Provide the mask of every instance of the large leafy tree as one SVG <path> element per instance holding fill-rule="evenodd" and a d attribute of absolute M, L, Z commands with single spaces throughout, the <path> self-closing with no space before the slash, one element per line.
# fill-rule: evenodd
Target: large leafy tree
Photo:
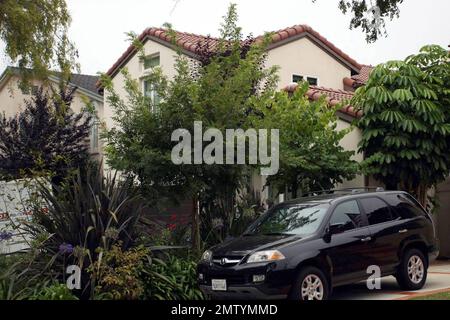
<path fill-rule="evenodd" d="M 88 146 L 86 142 L 89 136 L 91 121 L 91 116 L 89 112 L 75 113 L 70 109 L 75 88 L 60 92 L 58 96 L 45 92 L 41 89 L 32 99 L 26 102 L 24 111 L 8 119 L 4 114 L 0 114 L 0 177 L 4 179 L 15 179 L 43 174 L 51 175 L 57 180 L 62 178 L 73 168 L 81 167 L 88 160 Z"/>
<path fill-rule="evenodd" d="M 350 159 L 355 153 L 351 151 L 345 151 L 339 143 L 349 130 L 337 130 L 336 108 L 330 107 L 324 97 L 316 101 L 310 101 L 306 95 L 308 84 L 303 82 L 290 97 L 286 92 L 278 92 L 271 100 L 269 108 L 265 107 L 256 116 L 256 126 L 280 130 L 280 169 L 277 175 L 269 176 L 267 183 L 283 194 L 286 189 L 295 198 L 303 193 L 319 190 L 327 190 L 347 179 L 353 179 L 358 169 L 358 163 Z"/>
<path fill-rule="evenodd" d="M 161 100 L 157 104 L 150 98 L 144 96 L 137 81 L 131 78 L 125 69 L 121 72 L 125 77 L 126 100 L 118 95 L 112 86 L 110 79 L 103 79 L 108 102 L 115 111 L 114 120 L 117 126 L 106 133 L 108 163 L 113 167 L 136 177 L 147 194 L 158 202 L 165 199 L 178 200 L 185 198 L 191 198 L 194 204 L 207 202 L 215 205 L 201 205 L 205 210 L 214 209 L 225 225 L 235 212 L 236 195 L 248 172 L 248 167 L 241 165 L 212 164 L 182 165 L 174 164 L 171 159 L 172 149 L 177 143 L 171 141 L 172 132 L 178 129 L 186 129 L 194 138 L 194 121 L 202 121 L 204 129 L 217 128 L 225 137 L 225 130 L 241 128 L 245 130 L 248 126 L 247 117 L 253 107 L 266 92 L 272 92 L 275 87 L 275 70 L 262 68 L 265 52 L 262 44 L 243 47 L 241 30 L 237 25 L 237 15 L 236 8 L 233 4 L 229 10 L 221 29 L 221 38 L 218 50 L 213 53 L 205 51 L 198 65 L 192 66 L 187 59 L 180 54 L 177 59 L 175 78 L 169 81 L 163 77 L 158 67 L 145 79 L 157 90 Z M 192 217 L 192 242 L 195 249 L 199 249 L 199 209 L 195 205 Z M 189 159 L 194 159 L 193 154 L 188 154 Z"/>
<path fill-rule="evenodd" d="M 364 113 L 358 124 L 363 132 L 360 148 L 367 156 L 363 164 L 366 172 L 384 183 L 391 189 L 400 188 L 411 192 L 417 196 L 421 203 L 425 203 L 427 190 L 447 177 L 450 171 L 450 55 L 448 51 L 438 46 L 424 46 L 419 54 L 410 56 L 404 61 L 393 61 L 382 64 L 375 68 L 365 86 L 357 90 L 353 103 L 361 107 Z"/>
<path fill-rule="evenodd" d="M 35 0 L 31 1 L 27 0 L 2 0 L 0 3 L 0 39 L 6 44 L 5 53 L 13 62 L 18 62 L 19 66 L 24 68 L 27 67 L 34 69 L 34 73 L 44 74 L 52 67 L 58 66 L 62 69 L 69 66 L 73 66 L 76 55 L 76 51 L 68 39 L 67 34 L 68 28 L 71 20 L 65 0 Z"/>

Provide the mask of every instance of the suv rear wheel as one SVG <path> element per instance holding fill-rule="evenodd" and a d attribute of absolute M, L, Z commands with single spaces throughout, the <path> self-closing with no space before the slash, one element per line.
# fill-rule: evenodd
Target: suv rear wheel
<path fill-rule="evenodd" d="M 428 266 L 424 254 L 420 250 L 416 249 L 411 249 L 405 252 L 398 270 L 396 276 L 397 281 L 400 287 L 405 290 L 409 290 L 413 291 L 421 289 L 425 284 L 427 277 L 427 270 Z"/>
<path fill-rule="evenodd" d="M 303 301 L 312 300 L 327 300 L 329 292 L 329 284 L 326 277 L 323 272 L 319 269 L 315 267 L 304 267 L 299 273 L 294 283 L 290 296 L 290 300 L 299 300 Z"/>

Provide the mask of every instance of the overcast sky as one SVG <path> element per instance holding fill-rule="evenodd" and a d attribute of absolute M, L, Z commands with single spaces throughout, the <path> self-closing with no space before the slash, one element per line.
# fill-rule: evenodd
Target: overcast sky
<path fill-rule="evenodd" d="M 400 7 L 400 18 L 387 23 L 388 36 L 379 40 L 374 44 L 367 44 L 361 29 L 349 30 L 350 16 L 344 16 L 337 8 L 338 0 L 316 0 L 316 4 L 309 0 L 233 0 L 237 3 L 241 26 L 245 34 L 251 33 L 258 35 L 268 31 L 273 31 L 297 24 L 307 24 L 327 38 L 339 48 L 362 64 L 375 64 L 394 59 L 402 59 L 409 55 L 418 51 L 421 46 L 428 44 L 437 44 L 446 47 L 450 44 L 450 0 L 404 0 Z M 93 74 L 106 71 L 119 57 L 127 47 L 125 32 L 132 31 L 140 34 L 146 27 L 153 26 L 158 27 L 169 21 L 176 30 L 215 36 L 229 4 L 230 0 L 67 0 L 73 21 L 69 34 L 79 50 L 82 73 Z M 1 59 L 0 70 L 4 68 L 6 59 Z"/>

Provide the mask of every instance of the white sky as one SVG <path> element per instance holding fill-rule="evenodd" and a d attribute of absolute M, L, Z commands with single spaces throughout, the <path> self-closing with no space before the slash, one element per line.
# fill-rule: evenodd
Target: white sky
<path fill-rule="evenodd" d="M 339 0 L 317 0 L 315 4 L 310 0 L 233 0 L 237 3 L 241 26 L 245 34 L 251 33 L 258 35 L 268 31 L 273 31 L 297 24 L 307 24 L 327 38 L 339 48 L 361 63 L 374 64 L 394 59 L 402 59 L 409 55 L 417 52 L 424 44 L 438 44 L 446 48 L 450 43 L 450 0 L 405 0 L 400 7 L 400 18 L 387 23 L 388 37 L 379 39 L 375 44 L 367 44 L 363 33 L 360 29 L 349 30 L 350 15 L 342 15 L 337 6 Z M 81 67 L 83 73 L 93 74 L 106 71 L 115 62 L 128 46 L 124 32 L 133 31 L 140 34 L 146 27 L 153 26 L 158 27 L 169 21 L 176 30 L 202 34 L 217 35 L 220 24 L 231 0 L 180 0 L 171 15 L 176 0 L 67 0 L 73 21 L 70 31 L 71 38 L 79 49 Z M 2 56 L 0 60 L 0 71 L 5 68 L 5 60 Z"/>

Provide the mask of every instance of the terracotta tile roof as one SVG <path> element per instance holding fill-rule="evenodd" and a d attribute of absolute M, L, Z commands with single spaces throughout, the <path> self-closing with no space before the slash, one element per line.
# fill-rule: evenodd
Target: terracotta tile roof
<path fill-rule="evenodd" d="M 324 37 L 307 25 L 296 25 L 291 27 L 274 32 L 269 50 L 275 47 L 282 45 L 287 41 L 291 41 L 304 36 L 308 37 L 323 47 L 332 54 L 356 71 L 359 71 L 363 66 L 350 57 Z M 187 54 L 195 58 L 195 55 L 199 53 L 199 50 L 207 50 L 216 51 L 219 41 L 217 38 L 189 33 L 175 31 L 176 39 L 176 43 Z M 166 45 L 172 46 L 174 45 L 167 29 L 161 28 L 147 28 L 138 38 L 142 43 L 147 39 L 152 39 Z M 108 71 L 107 74 L 114 77 L 119 71 L 122 65 L 126 63 L 137 51 L 135 47 L 131 45 Z M 261 40 L 264 36 L 258 36 L 256 40 Z"/>
<path fill-rule="evenodd" d="M 215 51 L 220 41 L 216 38 L 177 31 L 175 31 L 176 40 L 176 45 L 180 47 L 187 53 L 193 55 L 197 54 L 201 50 L 208 50 Z M 158 41 L 165 43 L 167 45 L 174 46 L 173 40 L 167 29 L 161 28 L 148 28 L 137 38 L 142 42 L 149 38 Z M 128 48 L 116 62 L 107 72 L 107 75 L 114 77 L 119 71 L 121 66 L 129 60 L 138 50 L 131 44 Z"/>
<path fill-rule="evenodd" d="M 316 86 L 310 86 L 310 87 L 306 94 L 308 98 L 315 101 L 319 99 L 323 96 L 325 96 L 327 101 L 330 106 L 335 106 L 344 101 L 350 100 L 353 97 L 354 93 L 349 91 L 339 90 Z M 340 110 L 344 114 L 350 115 L 352 117 L 362 117 L 362 111 L 357 111 L 352 105 L 347 105 Z M 294 83 L 285 87 L 284 90 L 288 92 L 293 92 L 298 88 L 298 84 Z"/>
<path fill-rule="evenodd" d="M 329 49 L 333 54 L 340 58 L 355 70 L 360 70 L 363 66 L 355 60 L 338 48 L 326 38 L 309 26 L 304 24 L 302 25 L 297 25 L 276 31 L 272 37 L 272 42 L 271 47 L 276 47 L 280 43 L 287 40 L 294 39 L 300 36 L 308 36 L 314 40 L 319 42 Z M 263 36 L 257 37 L 262 38 Z"/>
<path fill-rule="evenodd" d="M 362 65 L 361 69 L 358 74 L 355 75 L 351 77 L 352 78 L 347 77 L 343 79 L 344 86 L 352 88 L 357 88 L 365 84 L 368 80 L 372 71 L 373 71 L 374 67 L 369 65 Z"/>

